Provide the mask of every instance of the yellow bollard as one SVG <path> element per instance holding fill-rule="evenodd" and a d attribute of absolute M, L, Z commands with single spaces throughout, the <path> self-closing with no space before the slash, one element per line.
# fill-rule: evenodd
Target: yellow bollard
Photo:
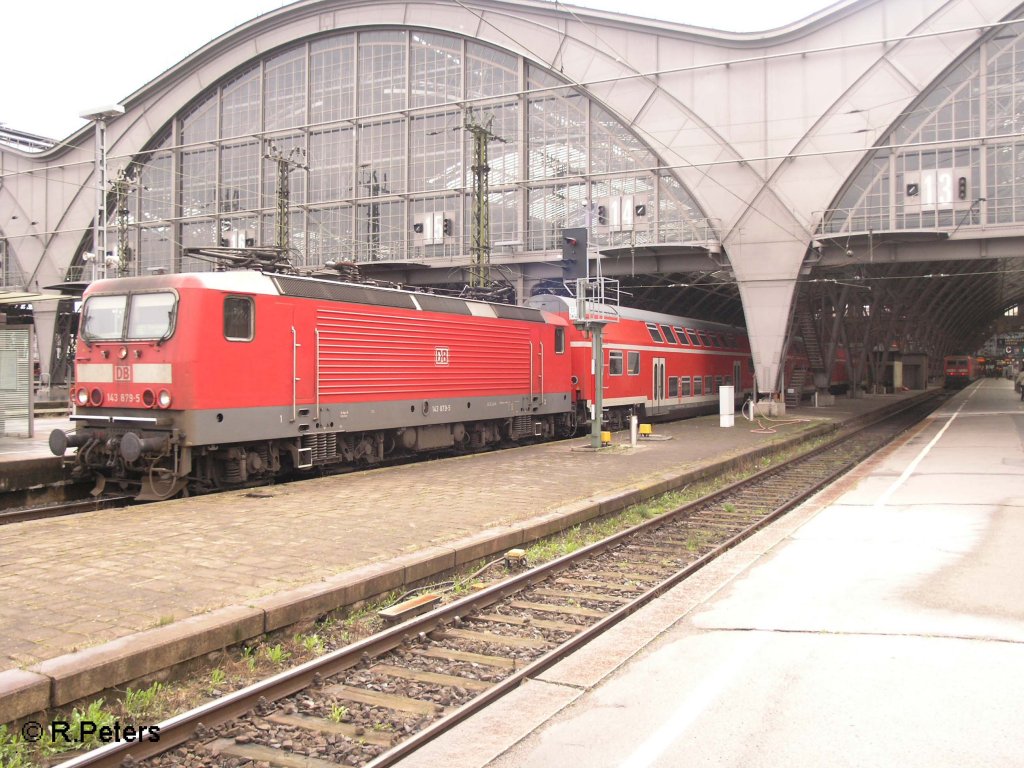
<path fill-rule="evenodd" d="M 601 442 L 602 446 L 610 446 L 612 442 L 612 433 L 609 431 L 601 431 Z"/>
<path fill-rule="evenodd" d="M 651 424 L 639 424 L 639 433 L 640 437 L 649 437 L 653 435 L 653 429 Z"/>

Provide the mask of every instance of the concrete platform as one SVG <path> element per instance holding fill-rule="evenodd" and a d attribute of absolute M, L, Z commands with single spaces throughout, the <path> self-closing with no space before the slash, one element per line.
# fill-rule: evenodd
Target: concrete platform
<path fill-rule="evenodd" d="M 706 474 L 920 396 L 919 392 L 839 400 L 833 408 L 799 408 L 763 429 L 739 419 L 733 428 L 720 428 L 717 415 L 655 428 L 661 439 L 630 448 L 621 434 L 612 448 L 594 453 L 574 449 L 588 440 L 567 441 L 269 487 L 0 527 L 0 723 L 32 713 L 44 705 L 61 705 L 174 664 L 420 580 L 535 539 L 578 522 L 686 484 Z"/>
<path fill-rule="evenodd" d="M 10 435 L 0 436 L 0 494 L 11 494 L 16 491 L 27 491 L 63 481 L 62 463 L 60 458 L 53 455 L 48 446 L 49 435 L 53 429 L 71 430 L 74 424 L 66 417 L 34 419 L 33 435 Z M 23 494 L 15 503 L 21 505 L 28 496 Z"/>
<path fill-rule="evenodd" d="M 405 768 L 443 764 L 448 768 L 548 768 L 553 765 L 618 766 L 628 768 L 816 766 L 1024 766 L 1024 709 L 1019 704 L 1024 678 L 1024 406 L 1009 381 L 989 379 L 967 388 L 912 434 L 606 634 L 602 638 L 400 764 Z"/>

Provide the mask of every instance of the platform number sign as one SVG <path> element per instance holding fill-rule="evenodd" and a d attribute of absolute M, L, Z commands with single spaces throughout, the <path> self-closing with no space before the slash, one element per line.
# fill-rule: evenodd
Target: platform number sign
<path fill-rule="evenodd" d="M 970 195 L 969 181 L 963 170 L 950 168 L 918 171 L 914 176 L 907 175 L 905 187 L 905 205 L 919 207 L 923 210 L 949 209 L 962 202 L 967 202 Z"/>
<path fill-rule="evenodd" d="M 449 347 L 435 347 L 435 365 L 440 366 L 449 366 Z"/>

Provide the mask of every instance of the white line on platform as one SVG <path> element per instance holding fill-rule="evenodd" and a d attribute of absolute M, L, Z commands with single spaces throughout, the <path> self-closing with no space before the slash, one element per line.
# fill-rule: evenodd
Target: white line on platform
<path fill-rule="evenodd" d="M 650 768 L 682 736 L 684 731 L 692 725 L 694 721 L 720 698 L 723 692 L 738 676 L 743 666 L 764 644 L 770 634 L 766 632 L 751 632 L 740 638 L 740 645 L 732 655 L 710 676 L 705 676 L 703 682 L 681 704 L 660 727 L 624 760 L 619 764 L 618 768 Z"/>
<path fill-rule="evenodd" d="M 976 388 L 951 416 L 935 436 L 908 465 L 898 479 L 875 501 L 874 508 L 880 508 L 886 506 L 890 498 L 909 478 L 920 463 L 937 443 L 949 427 L 958 416 L 967 403 L 977 390 Z"/>

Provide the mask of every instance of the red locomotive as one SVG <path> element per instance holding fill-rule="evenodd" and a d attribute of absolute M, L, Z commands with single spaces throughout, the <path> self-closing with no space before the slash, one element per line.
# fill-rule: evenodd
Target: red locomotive
<path fill-rule="evenodd" d="M 977 378 L 977 365 L 976 358 L 968 355 L 951 355 L 944 357 L 943 361 L 944 383 L 944 388 L 949 389 L 965 387 Z"/>
<path fill-rule="evenodd" d="M 573 325 L 572 302 L 557 296 L 535 296 L 527 307 L 504 305 L 286 274 L 235 271 L 111 279 L 93 283 L 84 296 L 76 360 L 74 432 L 51 434 L 50 449 L 58 456 L 76 447 L 73 473 L 118 483 L 144 500 L 256 484 L 288 471 L 375 463 L 392 456 L 445 449 L 475 449 L 500 442 L 571 435 L 590 422 L 594 386 L 590 337 Z M 733 385 L 738 401 L 751 389 L 750 349 L 743 329 L 623 308 L 605 330 L 605 418 L 614 429 L 632 412 L 647 417 L 715 410 L 720 386 Z"/>
<path fill-rule="evenodd" d="M 51 434 L 51 451 L 62 456 L 69 445 L 78 449 L 74 465 L 79 476 L 90 472 L 140 489 L 140 499 L 168 498 L 185 490 L 202 491 L 261 481 L 282 471 L 343 463 L 373 463 L 395 453 L 435 450 L 444 447 L 481 447 L 501 440 L 573 434 L 575 427 L 566 321 L 537 310 L 294 276 L 241 271 L 126 278 L 95 282 L 86 292 L 81 316 L 74 392 L 76 431 Z"/>

